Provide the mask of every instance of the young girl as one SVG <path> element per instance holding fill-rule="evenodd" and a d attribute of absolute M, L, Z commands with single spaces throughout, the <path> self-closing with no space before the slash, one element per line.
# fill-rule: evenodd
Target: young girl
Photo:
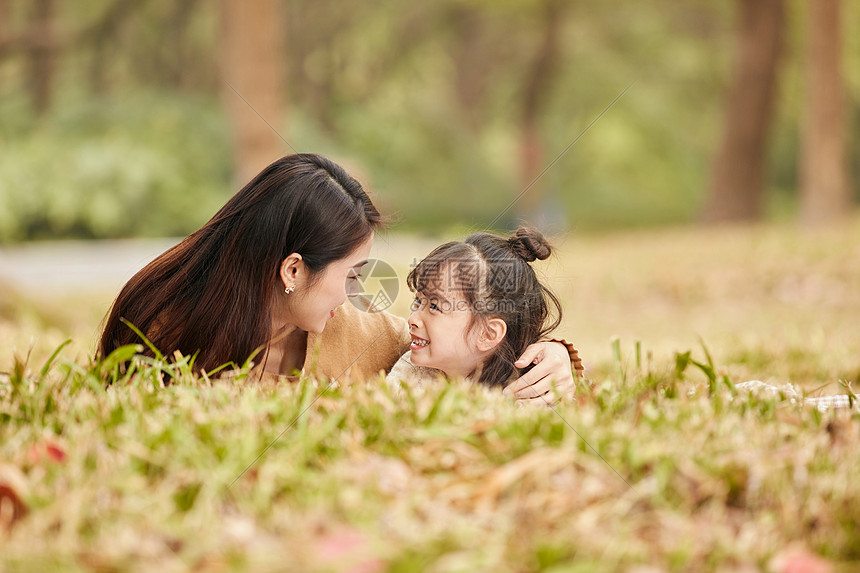
<path fill-rule="evenodd" d="M 401 381 L 417 385 L 441 376 L 466 378 L 494 386 L 503 386 L 519 375 L 514 363 L 531 341 L 543 338 L 561 322 L 561 306 L 555 295 L 539 282 L 530 263 L 537 259 L 544 260 L 551 255 L 551 247 L 537 230 L 521 227 L 508 240 L 489 233 L 475 233 L 462 242 L 450 242 L 437 247 L 408 274 L 407 285 L 416 295 L 408 322 L 412 339 L 410 350 L 403 355 L 388 375 L 387 380 L 395 384 Z M 581 361 L 571 352 L 576 370 L 582 370 Z"/>

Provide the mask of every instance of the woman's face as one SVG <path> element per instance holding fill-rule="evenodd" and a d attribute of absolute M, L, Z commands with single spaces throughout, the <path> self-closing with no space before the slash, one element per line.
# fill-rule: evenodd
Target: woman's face
<path fill-rule="evenodd" d="M 285 295 L 289 302 L 288 309 L 289 317 L 288 322 L 305 331 L 315 333 L 322 332 L 328 320 L 334 317 L 335 310 L 346 301 L 346 297 L 357 294 L 360 290 L 358 278 L 362 267 L 366 263 L 372 246 L 373 234 L 361 244 L 349 255 L 326 266 L 314 282 L 310 282 L 306 266 L 304 273 L 297 277 L 295 293 Z"/>

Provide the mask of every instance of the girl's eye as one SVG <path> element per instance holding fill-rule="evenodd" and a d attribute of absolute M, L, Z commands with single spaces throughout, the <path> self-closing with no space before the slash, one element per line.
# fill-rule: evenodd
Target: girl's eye
<path fill-rule="evenodd" d="M 410 309 L 414 312 L 419 310 L 425 307 L 430 309 L 431 311 L 435 311 L 440 312 L 441 310 L 436 304 L 425 299 L 424 298 L 423 302 L 420 296 L 416 296 L 413 301 Z"/>
<path fill-rule="evenodd" d="M 426 299 L 422 300 L 420 296 L 416 296 L 413 301 L 411 305 L 411 310 L 414 312 L 419 310 L 425 307 L 429 309 L 430 311 L 440 313 L 443 311 L 437 304 Z"/>

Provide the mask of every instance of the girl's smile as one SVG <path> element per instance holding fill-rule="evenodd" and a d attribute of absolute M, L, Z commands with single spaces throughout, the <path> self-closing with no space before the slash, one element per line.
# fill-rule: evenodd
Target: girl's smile
<path fill-rule="evenodd" d="M 412 333 L 412 341 L 410 347 L 413 352 L 418 351 L 422 349 L 427 347 L 430 343 L 430 341 L 419 337 Z"/>

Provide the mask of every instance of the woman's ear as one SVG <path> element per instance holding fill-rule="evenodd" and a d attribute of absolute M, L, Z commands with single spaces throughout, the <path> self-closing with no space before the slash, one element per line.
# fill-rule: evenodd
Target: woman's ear
<path fill-rule="evenodd" d="M 291 253 L 282 261 L 279 274 L 285 289 L 295 288 L 297 282 L 300 282 L 303 278 L 303 274 L 305 270 L 305 266 L 301 255 L 297 253 Z"/>
<path fill-rule="evenodd" d="M 502 342 L 507 332 L 507 325 L 504 320 L 497 318 L 492 318 L 483 326 L 481 335 L 478 340 L 477 346 L 480 351 L 484 352 L 492 350 Z"/>

